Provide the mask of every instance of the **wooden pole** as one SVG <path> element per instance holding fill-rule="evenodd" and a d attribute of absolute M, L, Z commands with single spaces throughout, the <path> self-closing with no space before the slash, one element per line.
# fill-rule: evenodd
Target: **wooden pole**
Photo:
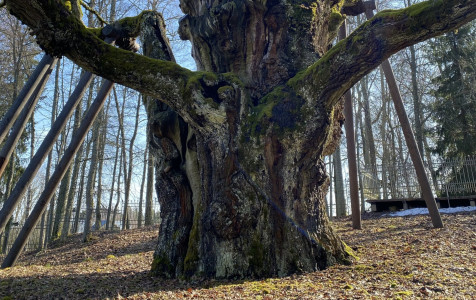
<path fill-rule="evenodd" d="M 425 200 L 434 228 L 443 228 L 444 226 L 440 215 L 437 206 L 423 163 L 408 117 L 406 113 L 400 93 L 390 64 L 388 60 L 384 60 L 381 65 L 384 72 L 399 120 L 404 134 L 405 139 L 417 176 L 418 181 L 421 188 L 423 199 Z M 366 5 L 365 12 L 367 19 L 371 19 L 374 15 L 370 5 Z"/>
<path fill-rule="evenodd" d="M 353 229 L 361 229 L 361 219 L 360 204 L 358 190 L 358 183 L 357 164 L 355 140 L 353 114 L 353 107 L 351 94 L 349 89 L 344 96 L 344 112 L 345 120 L 344 124 L 346 133 L 347 155 L 348 159 L 349 174 L 350 192 L 352 219 L 352 225 Z M 339 39 L 344 39 L 346 36 L 346 22 L 344 21 L 339 30 Z"/>
<path fill-rule="evenodd" d="M 2 233 L 6 224 L 13 213 L 14 209 L 19 203 L 26 191 L 29 185 L 44 161 L 48 154 L 51 150 L 57 138 L 69 120 L 76 107 L 80 102 L 84 94 L 91 82 L 93 77 L 90 72 L 85 72 L 82 76 L 77 86 L 64 106 L 62 111 L 53 124 L 50 130 L 27 167 L 18 181 L 7 200 L 0 211 L 0 233 Z"/>
<path fill-rule="evenodd" d="M 16 119 L 30 98 L 32 94 L 40 83 L 44 75 L 48 70 L 50 66 L 53 62 L 54 58 L 46 54 L 42 59 L 29 79 L 22 89 L 19 96 L 16 99 L 3 118 L 0 122 L 0 144 L 2 143 Z"/>
<path fill-rule="evenodd" d="M 47 206 L 58 186 L 73 160 L 76 153 L 83 142 L 89 130 L 94 122 L 113 86 L 112 82 L 105 80 L 101 88 L 82 121 L 76 133 L 73 137 L 69 145 L 51 177 L 46 185 L 44 190 L 18 236 L 8 254 L 2 264 L 1 268 L 5 268 L 13 266 L 21 253 L 31 233 Z"/>
<path fill-rule="evenodd" d="M 0 151 L 0 179 L 3 174 L 11 156 L 25 128 L 27 123 L 31 116 L 46 84 L 58 60 L 59 59 L 54 58 L 46 71 L 43 75 L 39 82 L 35 87 L 33 92 L 25 105 L 24 105 L 22 110 L 14 124 L 11 132 L 8 138 L 3 147 Z"/>

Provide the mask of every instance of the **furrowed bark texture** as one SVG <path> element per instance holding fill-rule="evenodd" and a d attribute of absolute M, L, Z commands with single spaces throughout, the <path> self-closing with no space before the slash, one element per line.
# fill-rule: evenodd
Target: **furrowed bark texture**
<path fill-rule="evenodd" d="M 157 53 L 147 50 L 147 55 L 161 59 L 157 60 L 110 47 L 101 42 L 99 30 L 86 30 L 59 2 L 34 0 L 22 1 L 6 1 L 7 5 L 11 12 L 29 26 L 37 36 L 38 42 L 48 53 L 66 55 L 80 65 L 108 79 L 135 89 L 149 96 L 145 101 L 150 121 L 150 148 L 156 155 L 156 174 L 162 221 L 152 269 L 156 274 L 167 277 L 198 276 L 221 278 L 237 278 L 253 276 L 280 276 L 297 272 L 317 270 L 350 259 L 346 247 L 330 228 L 325 212 L 324 200 L 329 182 L 322 158 L 333 151 L 340 135 L 342 119 L 341 97 L 355 83 L 392 54 L 405 47 L 455 28 L 474 18 L 476 14 L 476 1 L 456 0 L 424 2 L 404 10 L 381 12 L 331 49 L 330 44 L 344 18 L 342 12 L 353 13 L 362 12 L 362 3 L 357 1 L 244 1 L 180 0 L 181 8 L 186 15 L 180 22 L 180 36 L 193 42 L 192 54 L 200 71 L 192 72 L 176 66 L 159 23 L 145 25 L 158 16 L 147 11 L 137 17 L 121 20 L 112 26 L 125 37 L 136 37 L 142 29 L 156 44 Z"/>

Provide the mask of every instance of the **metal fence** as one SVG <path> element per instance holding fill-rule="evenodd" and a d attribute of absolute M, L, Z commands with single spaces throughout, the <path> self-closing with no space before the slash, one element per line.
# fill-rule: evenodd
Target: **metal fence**
<path fill-rule="evenodd" d="M 402 163 L 397 163 L 377 166 L 374 170 L 370 169 L 363 169 L 360 171 L 363 185 L 363 192 L 365 200 L 374 199 L 398 199 L 419 198 L 421 194 L 420 186 L 417 179 L 414 167 L 411 162 Z M 465 157 L 467 158 L 437 159 L 425 165 L 426 172 L 432 186 L 434 194 L 439 197 L 466 196 L 476 194 L 476 157 Z"/>
<path fill-rule="evenodd" d="M 47 239 L 46 243 L 52 239 L 46 237 L 51 230 L 47 225 L 41 225 L 40 223 L 36 225 L 31 234 L 23 251 L 33 251 L 42 248 L 45 244 L 45 239 Z M 18 222 L 13 221 L 9 230 L 0 235 L 0 248 L 4 254 L 8 252 L 23 227 L 23 224 Z M 128 207 L 128 216 L 126 225 L 126 229 L 131 229 L 138 228 L 139 218 L 139 212 L 138 205 L 132 205 Z M 117 213 L 113 225 L 112 220 L 112 212 L 111 212 L 109 224 L 109 230 L 120 230 L 123 228 L 122 223 L 123 216 L 122 211 Z M 85 219 L 85 209 L 80 214 L 77 231 L 74 228 L 74 221 L 70 221 L 69 225 L 71 229 L 71 233 L 82 233 L 84 229 Z M 158 205 L 154 205 L 152 212 L 152 225 L 158 225 L 160 222 L 160 214 Z M 101 223 L 100 230 L 105 230 L 107 217 L 107 208 L 101 208 Z M 95 219 L 94 210 L 92 218 L 92 230 L 98 230 L 99 225 L 95 224 Z M 144 226 L 144 211 L 142 214 L 142 226 Z M 49 211 L 45 211 L 45 216 L 49 215 Z M 7 240 L 5 242 L 5 236 L 7 236 Z M 43 245 L 40 243 L 43 239 Z M 65 222 L 63 222 L 63 226 L 65 226 Z"/>

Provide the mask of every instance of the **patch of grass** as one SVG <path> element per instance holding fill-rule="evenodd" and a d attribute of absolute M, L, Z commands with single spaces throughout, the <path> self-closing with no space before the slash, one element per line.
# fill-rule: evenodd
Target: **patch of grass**
<path fill-rule="evenodd" d="M 413 294 L 413 292 L 411 291 L 398 291 L 400 292 L 396 292 L 395 295 L 399 295 L 412 296 Z"/>

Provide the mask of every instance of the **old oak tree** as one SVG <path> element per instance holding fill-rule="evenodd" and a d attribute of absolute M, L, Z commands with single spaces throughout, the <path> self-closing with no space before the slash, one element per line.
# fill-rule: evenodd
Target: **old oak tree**
<path fill-rule="evenodd" d="M 136 17 L 122 19 L 104 29 L 85 28 L 80 19 L 79 1 L 45 0 L 5 0 L 7 10 L 30 28 L 38 43 L 48 54 L 68 57 L 83 68 L 110 80 L 149 95 L 145 102 L 150 122 L 150 146 L 156 154 L 157 188 L 162 221 L 152 269 L 156 274 L 167 277 L 198 276 L 221 278 L 233 278 L 251 276 L 278 276 L 303 271 L 311 271 L 349 260 L 349 254 L 344 244 L 329 226 L 324 204 L 328 183 L 322 156 L 332 153 L 340 137 L 342 118 L 342 96 L 353 85 L 392 54 L 408 46 L 459 27 L 476 17 L 476 0 L 433 0 L 416 4 L 406 9 L 380 12 L 339 43 L 331 45 L 345 16 L 363 13 L 365 4 L 358 0 L 321 0 L 317 1 L 271 0 L 181 0 L 180 5 L 185 16 L 180 22 L 180 36 L 192 42 L 192 54 L 199 71 L 193 72 L 175 64 L 159 18 L 155 12 L 146 11 Z M 140 55 L 108 45 L 101 40 L 112 31 L 124 41 L 142 34 L 145 38 L 155 36 L 159 50 L 144 49 L 145 55 Z M 157 22 L 155 32 L 142 32 L 146 22 Z"/>

